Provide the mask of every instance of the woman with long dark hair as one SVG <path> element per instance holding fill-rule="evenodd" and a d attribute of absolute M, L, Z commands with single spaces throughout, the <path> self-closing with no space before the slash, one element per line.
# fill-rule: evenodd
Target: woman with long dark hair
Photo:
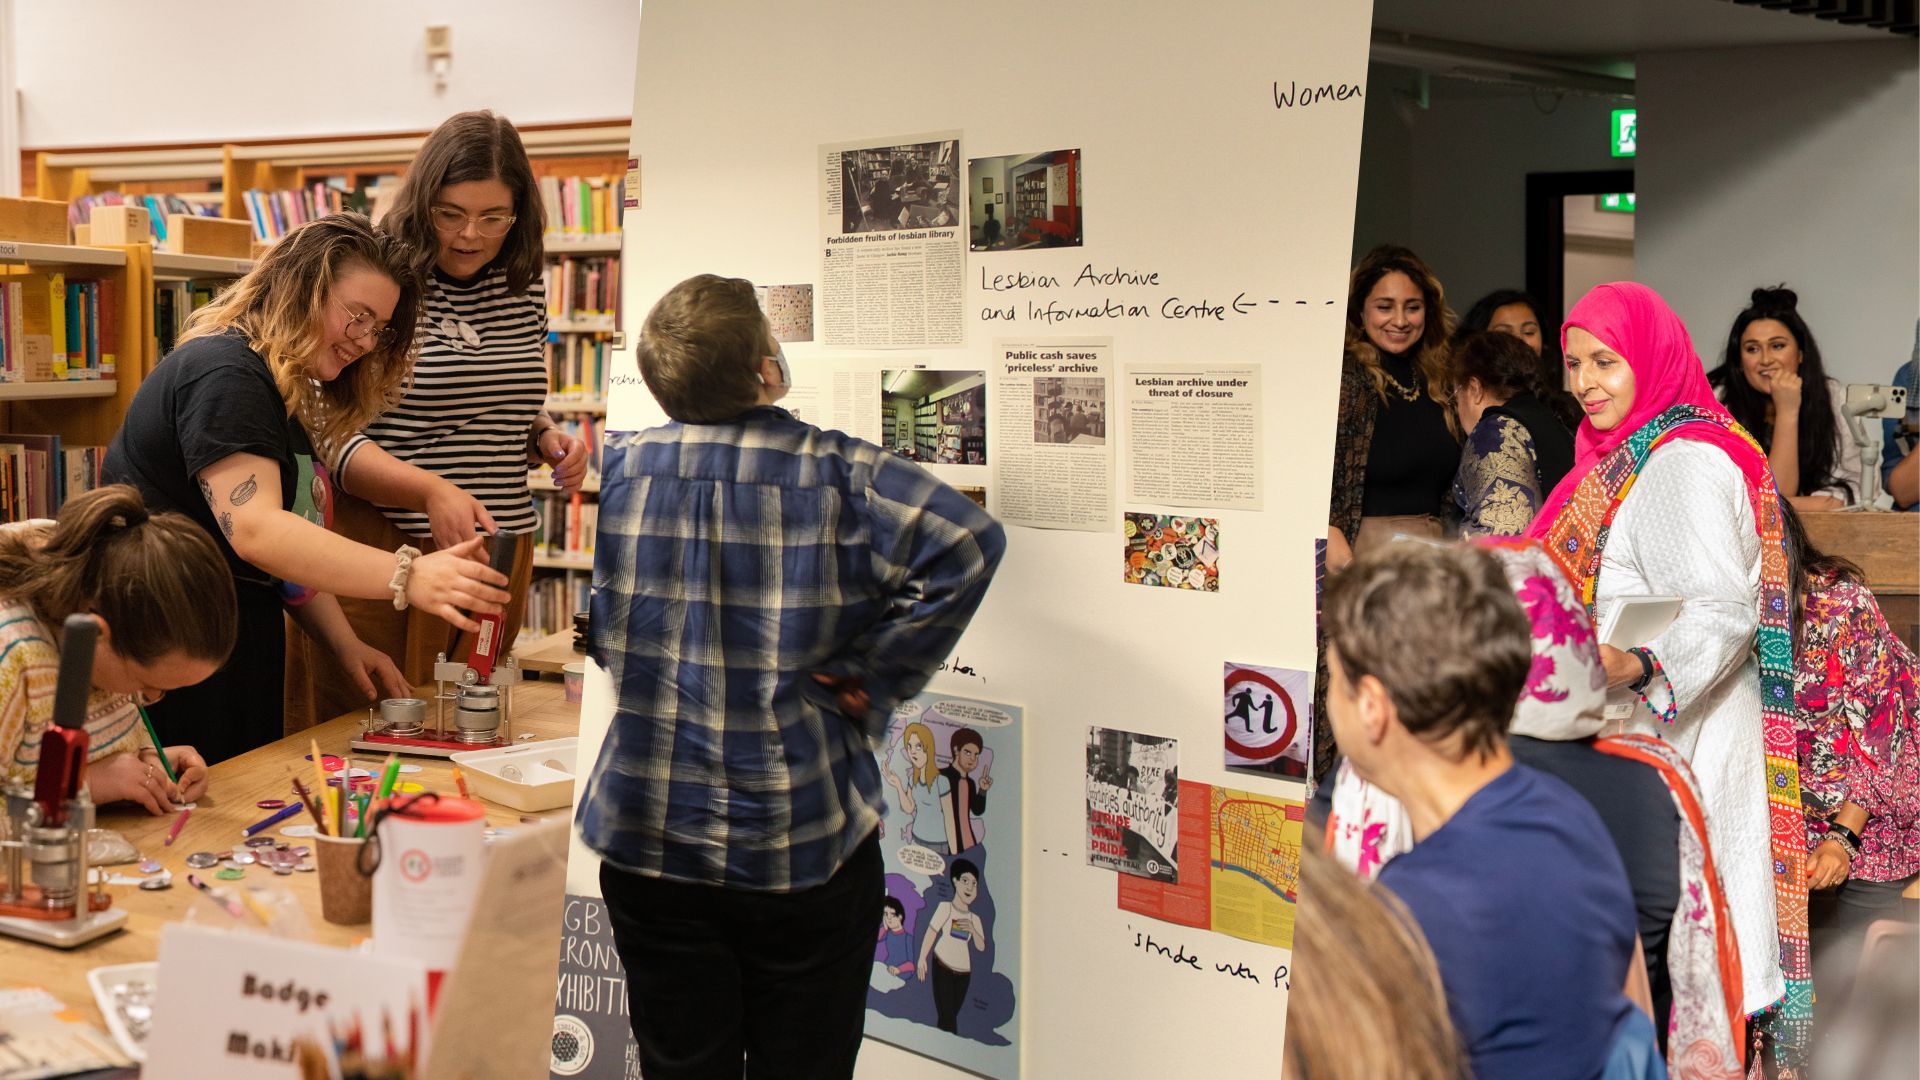
<path fill-rule="evenodd" d="M 1437 538 L 1460 446 L 1446 409 L 1448 343 L 1453 321 L 1440 281 L 1418 256 L 1403 247 L 1380 246 L 1367 253 L 1352 272 L 1347 308 L 1346 341 L 1342 365 L 1330 515 L 1328 567 L 1335 572 L 1357 555 L 1401 532 Z"/>
<path fill-rule="evenodd" d="M 1789 507 L 1782 513 L 1795 618 L 1794 720 L 1806 838 L 1809 936 L 1822 1004 L 1837 999 L 1867 926 L 1879 918 L 1914 920 L 1915 906 L 1902 895 L 1920 873 L 1920 664 L 1889 627 L 1857 565 L 1822 552 L 1811 542 L 1799 517 Z"/>
<path fill-rule="evenodd" d="M 1797 309 L 1797 294 L 1782 286 L 1752 290 L 1749 306 L 1737 315 L 1729 332 L 1722 364 L 1708 376 L 1728 412 L 1765 448 L 1780 493 L 1798 510 L 1837 509 L 1857 502 L 1862 463 L 1860 451 L 1840 409 L 1845 397 L 1840 384 L 1826 376 L 1817 343 Z"/>
<path fill-rule="evenodd" d="M 1491 331 L 1510 335 L 1525 343 L 1535 359 L 1540 385 L 1537 395 L 1570 432 L 1577 428 L 1582 417 L 1578 403 L 1564 388 L 1564 375 L 1556 342 L 1545 332 L 1543 308 L 1530 293 L 1518 289 L 1502 288 L 1482 296 L 1463 315 L 1454 333 L 1453 345 L 1457 349 L 1468 334 Z"/>

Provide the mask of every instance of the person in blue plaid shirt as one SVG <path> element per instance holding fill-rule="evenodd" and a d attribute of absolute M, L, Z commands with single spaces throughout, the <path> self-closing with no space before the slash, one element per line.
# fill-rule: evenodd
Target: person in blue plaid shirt
<path fill-rule="evenodd" d="M 862 1037 L 866 991 L 885 896 L 877 830 L 884 807 L 873 747 L 896 705 L 916 694 L 951 651 L 982 600 L 1005 548 L 1004 529 L 969 499 L 879 446 L 804 423 L 774 404 L 788 392 L 791 373 L 748 281 L 702 275 L 677 284 L 650 311 L 636 346 L 642 378 L 673 422 L 639 433 L 610 436 L 604 450 L 589 653 L 612 677 L 616 713 L 576 815 L 583 841 L 602 857 L 601 886 L 627 980 L 631 1022 L 647 1080 L 743 1076 L 755 1077 L 850 1077 Z"/>

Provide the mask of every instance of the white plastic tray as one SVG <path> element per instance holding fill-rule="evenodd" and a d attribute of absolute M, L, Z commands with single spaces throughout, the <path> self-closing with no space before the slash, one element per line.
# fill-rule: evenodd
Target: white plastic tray
<path fill-rule="evenodd" d="M 145 1062 L 146 1056 L 143 1043 L 133 1038 L 115 1005 L 113 992 L 116 987 L 131 982 L 143 982 L 157 991 L 157 961 L 97 967 L 89 970 L 87 978 L 99 1008 L 116 1043 L 130 1057 L 139 1062 Z"/>
<path fill-rule="evenodd" d="M 574 801 L 578 738 L 568 737 L 506 747 L 453 753 L 450 758 L 465 774 L 469 791 L 473 796 L 526 812 L 535 812 L 569 805 Z"/>

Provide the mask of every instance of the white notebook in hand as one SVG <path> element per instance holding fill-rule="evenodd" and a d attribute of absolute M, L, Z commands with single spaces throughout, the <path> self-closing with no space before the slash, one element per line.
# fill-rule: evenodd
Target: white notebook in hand
<path fill-rule="evenodd" d="M 1600 642 L 1624 650 L 1643 645 L 1664 631 L 1676 618 L 1683 603 L 1680 597 L 1659 595 L 1644 596 L 1625 596 L 1617 598 L 1602 621 L 1598 631 Z"/>
<path fill-rule="evenodd" d="M 1624 650 L 1643 645 L 1664 631 L 1677 616 L 1682 603 L 1681 598 L 1672 596 L 1625 596 L 1616 599 L 1599 627 L 1598 636 L 1602 643 Z M 1607 721 L 1623 721 L 1630 718 L 1638 704 L 1637 695 L 1630 695 L 1625 700 L 1615 699 L 1609 701 L 1602 713 Z"/>

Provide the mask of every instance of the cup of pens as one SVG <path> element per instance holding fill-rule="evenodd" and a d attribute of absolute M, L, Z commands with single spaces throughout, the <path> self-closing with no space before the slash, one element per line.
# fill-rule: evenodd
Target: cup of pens
<path fill-rule="evenodd" d="M 327 922 L 339 925 L 356 925 L 368 923 L 371 919 L 372 879 L 360 873 L 360 854 L 367 841 L 364 837 L 319 834 L 313 837 L 321 896 L 323 917 Z"/>

